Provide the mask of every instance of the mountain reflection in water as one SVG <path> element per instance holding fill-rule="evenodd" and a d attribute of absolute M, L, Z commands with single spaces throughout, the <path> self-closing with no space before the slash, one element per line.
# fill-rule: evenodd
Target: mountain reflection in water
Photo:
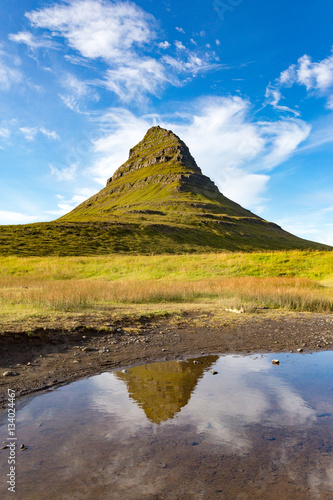
<path fill-rule="evenodd" d="M 274 498 L 281 500 L 327 499 L 333 497 L 333 408 L 332 351 L 312 354 L 288 354 L 207 356 L 180 362 L 164 362 L 130 368 L 124 372 L 107 372 L 19 402 L 17 408 L 19 441 L 28 447 L 23 453 L 18 450 L 19 490 L 18 500 L 66 499 L 70 500 L 113 499 L 125 498 L 129 500 L 186 498 L 190 500 L 217 498 L 247 499 L 252 500 Z M 8 473 L 7 450 L 2 450 L 0 468 L 2 478 Z M 2 417 L 0 430 L 4 440 L 7 436 L 6 412 Z M 0 498 L 8 498 L 5 481 L 0 486 Z M 279 367 L 271 363 L 276 356 L 280 361 Z M 213 376 L 212 369 L 219 373 Z"/>
<path fill-rule="evenodd" d="M 219 359 L 217 355 L 201 357 L 200 360 L 189 359 L 185 362 L 166 361 L 162 363 L 154 363 L 140 366 L 130 369 L 127 373 L 121 372 L 115 372 L 117 378 L 126 382 L 129 395 L 144 411 L 148 419 L 153 422 L 158 424 L 174 417 L 181 409 L 187 405 L 199 381 L 203 376 L 204 372 L 209 370 L 213 364 Z"/>

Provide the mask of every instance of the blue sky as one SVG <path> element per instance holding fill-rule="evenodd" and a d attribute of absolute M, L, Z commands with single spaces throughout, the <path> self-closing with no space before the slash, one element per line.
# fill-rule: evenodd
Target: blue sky
<path fill-rule="evenodd" d="M 1 0 L 0 65 L 0 179 L 1 183 L 0 224 L 22 223 L 53 220 L 102 188 L 109 177 L 128 158 L 128 150 L 139 141 L 150 126 L 158 124 L 174 131 L 187 143 L 203 172 L 212 178 L 226 196 L 299 236 L 333 245 L 333 32 L 333 4 L 327 0 L 265 1 L 261 0 L 161 1 L 144 0 L 135 2 L 91 0 L 53 1 Z"/>

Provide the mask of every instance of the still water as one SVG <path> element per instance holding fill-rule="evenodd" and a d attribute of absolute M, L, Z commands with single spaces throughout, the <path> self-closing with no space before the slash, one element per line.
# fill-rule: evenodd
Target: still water
<path fill-rule="evenodd" d="M 22 442 L 28 447 L 25 451 L 17 449 L 16 494 L 8 493 L 6 482 L 8 450 L 1 450 L 1 474 L 0 497 L 20 499 L 79 499 L 237 499 L 333 499 L 333 352 L 312 354 L 286 354 L 243 356 L 229 355 L 223 356 L 211 355 L 179 362 L 168 361 L 140 366 L 123 371 L 104 373 L 22 401 L 18 404 L 17 425 L 18 447 Z M 2 442 L 7 436 L 6 413 L 0 419 Z M 278 366 L 271 364 L 275 357 L 281 362 Z"/>

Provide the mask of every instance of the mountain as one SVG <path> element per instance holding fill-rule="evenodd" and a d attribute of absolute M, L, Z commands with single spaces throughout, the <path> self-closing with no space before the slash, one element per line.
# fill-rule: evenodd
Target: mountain
<path fill-rule="evenodd" d="M 149 129 L 142 141 L 130 150 L 128 159 L 107 182 L 106 187 L 67 214 L 53 222 L 0 227 L 0 254 L 39 255 L 82 255 L 115 253 L 173 253 L 219 251 L 223 250 L 238 251 L 297 249 L 332 249 L 324 245 L 304 240 L 286 232 L 277 225 L 261 218 L 222 195 L 215 184 L 201 172 L 185 143 L 171 131 L 156 126 Z"/>

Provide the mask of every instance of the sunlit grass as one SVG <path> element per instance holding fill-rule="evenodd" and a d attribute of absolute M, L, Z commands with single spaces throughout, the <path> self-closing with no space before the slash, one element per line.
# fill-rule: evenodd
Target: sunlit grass
<path fill-rule="evenodd" d="M 208 278 L 194 281 L 164 280 L 151 280 L 147 281 L 127 280 L 118 281 L 102 280 L 38 280 L 31 278 L 8 278 L 0 280 L 0 305 L 3 312 L 20 308 L 44 311 L 74 311 L 93 310 L 101 306 L 116 304 L 133 304 L 183 302 L 189 303 L 212 299 L 220 302 L 221 306 L 236 307 L 243 305 L 246 310 L 262 307 L 321 312 L 333 310 L 333 289 L 322 286 L 307 278 L 283 278 L 273 277 L 269 278 L 247 277 L 223 277 L 219 278 Z"/>
<path fill-rule="evenodd" d="M 333 282 L 333 252 L 305 251 L 296 251 L 282 252 L 273 252 L 239 253 L 217 253 L 174 255 L 139 256 L 117 254 L 113 255 L 92 257 L 20 257 L 14 256 L 0 257 L 0 278 L 13 277 L 28 277 L 47 280 L 88 279 L 122 280 L 127 279 L 149 280 L 154 279 L 195 280 L 206 278 L 233 276 L 277 277 L 281 276 L 300 277 L 318 280 L 327 280 Z"/>
<path fill-rule="evenodd" d="M 36 258 L 0 257 L 0 309 L 2 317 L 10 318 L 46 316 L 58 313 L 97 313 L 111 308 L 136 304 L 198 304 L 213 303 L 219 308 L 243 307 L 246 312 L 261 308 L 321 312 L 333 311 L 333 254 L 329 252 L 291 252 L 247 253 L 224 253 L 195 255 L 157 256 L 126 256 L 114 255 L 102 257 L 54 257 Z"/>

